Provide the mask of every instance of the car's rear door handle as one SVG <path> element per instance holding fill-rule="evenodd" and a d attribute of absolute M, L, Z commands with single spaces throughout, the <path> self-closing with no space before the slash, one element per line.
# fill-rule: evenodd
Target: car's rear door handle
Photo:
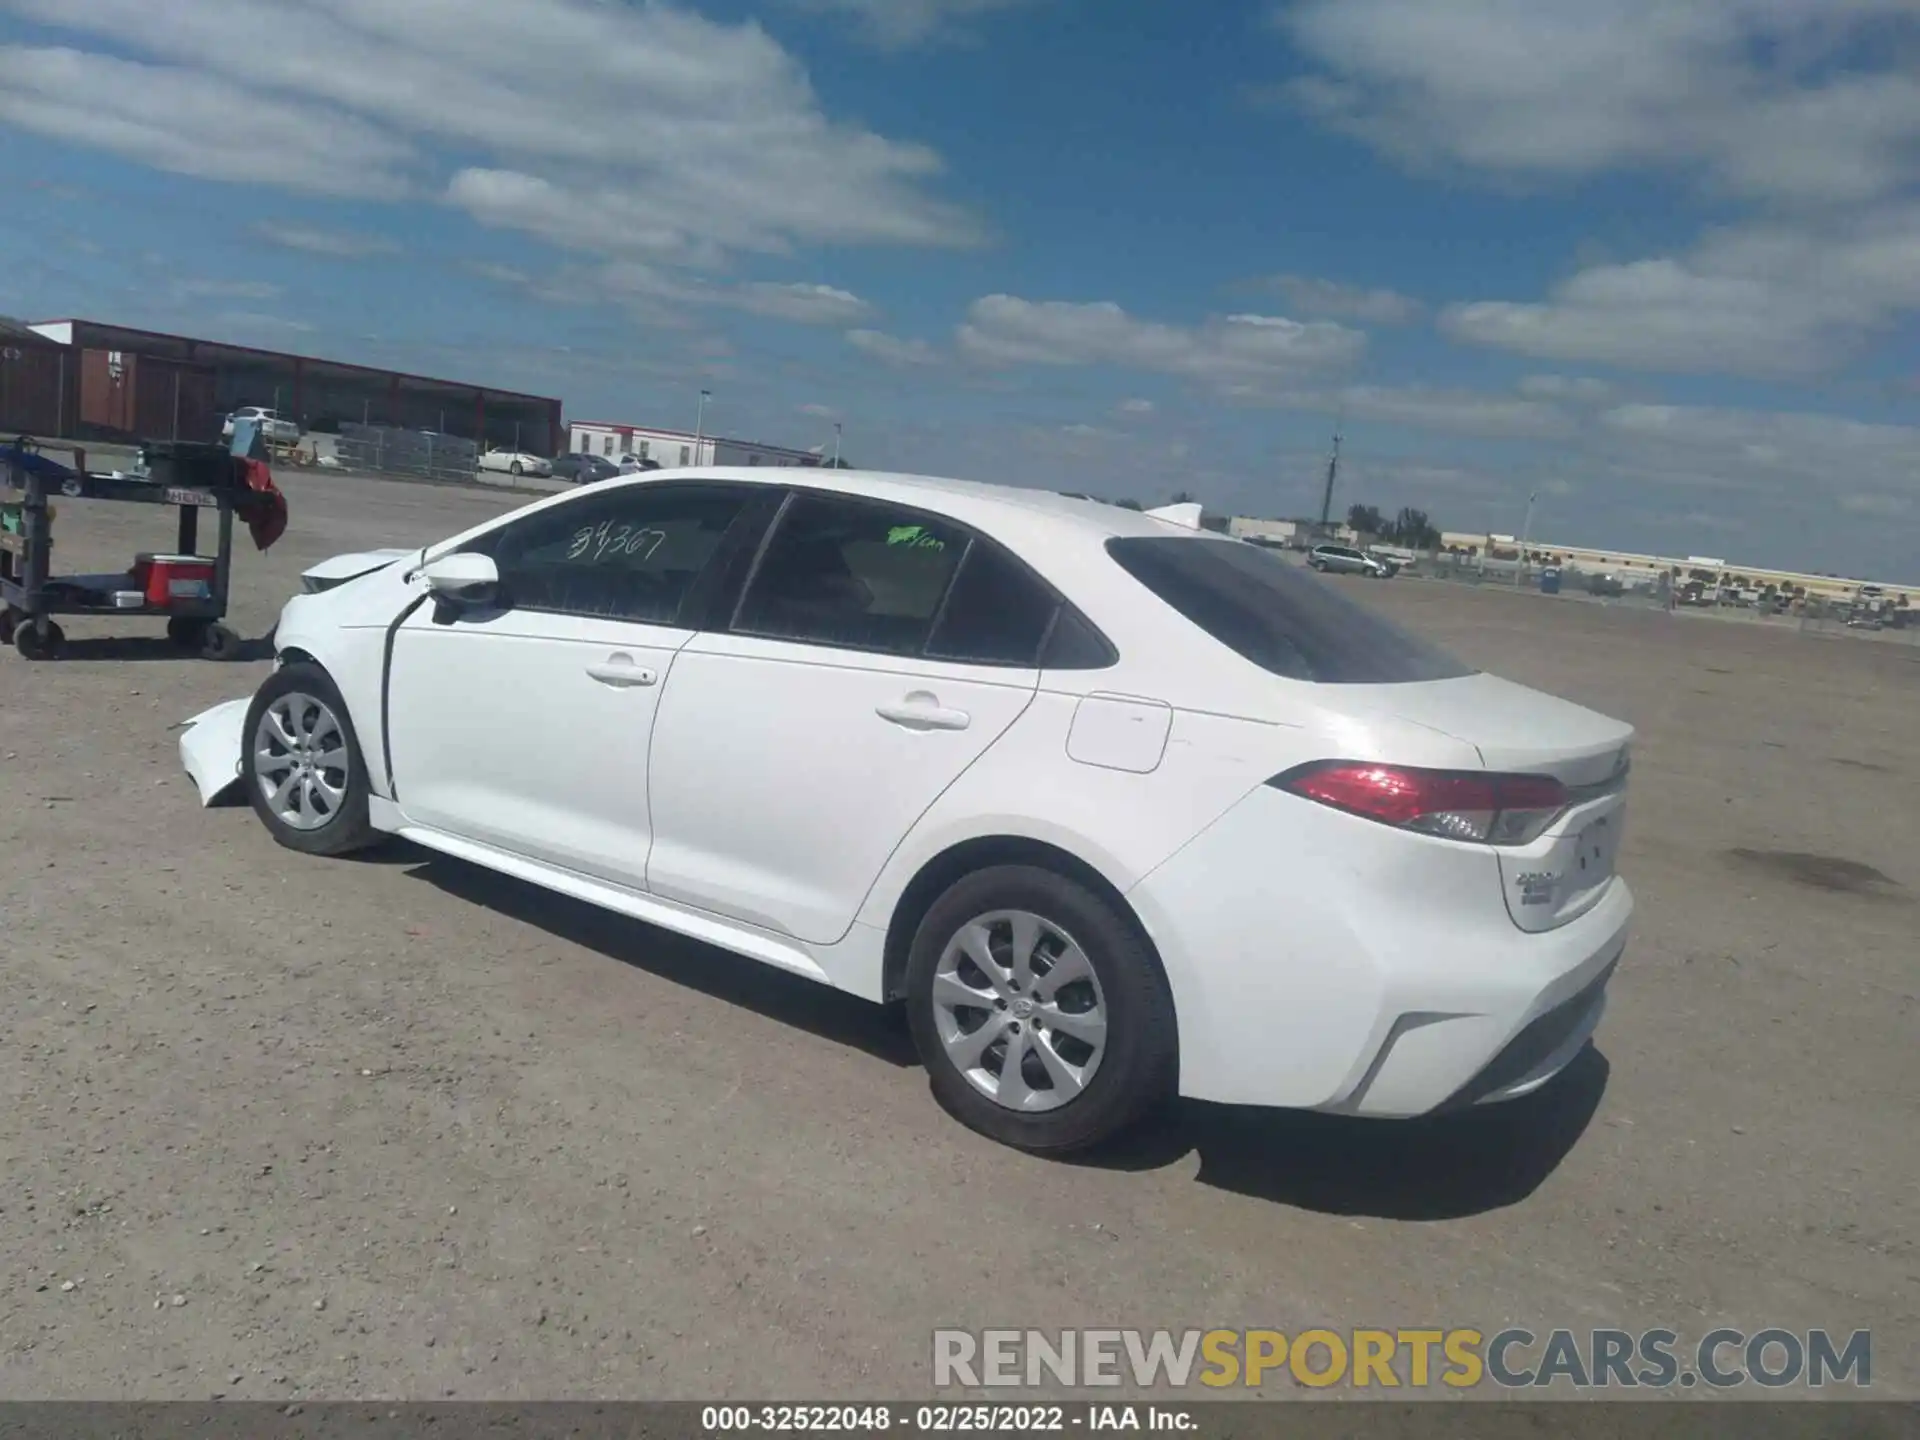
<path fill-rule="evenodd" d="M 900 701 L 876 706 L 876 714 L 888 721 L 908 729 L 957 731 L 966 729 L 970 724 L 970 715 L 964 711 L 941 707 L 934 696 L 925 692 L 915 692 Z"/>
<path fill-rule="evenodd" d="M 585 672 L 595 680 L 614 687 L 642 687 L 654 685 L 658 677 L 654 670 L 637 665 L 629 654 L 617 653 L 604 662 L 588 665 Z"/>

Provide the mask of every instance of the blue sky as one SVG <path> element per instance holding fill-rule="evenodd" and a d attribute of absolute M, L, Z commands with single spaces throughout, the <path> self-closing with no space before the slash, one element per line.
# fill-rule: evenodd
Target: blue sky
<path fill-rule="evenodd" d="M 591 0 L 0 0 L 0 160 L 11 222 L 0 232 L 0 311 L 37 319 L 76 313 L 560 395 L 571 417 L 690 426 L 699 389 L 713 390 L 710 426 L 748 439 L 826 444 L 838 419 L 855 462 L 1155 500 L 1189 489 L 1218 511 L 1312 513 L 1336 416 L 1347 433 L 1341 500 L 1422 507 L 1446 528 L 1514 530 L 1537 493 L 1536 533 L 1565 541 L 1914 580 L 1920 577 L 1920 23 L 1911 0 L 805 0 L 652 4 Z"/>

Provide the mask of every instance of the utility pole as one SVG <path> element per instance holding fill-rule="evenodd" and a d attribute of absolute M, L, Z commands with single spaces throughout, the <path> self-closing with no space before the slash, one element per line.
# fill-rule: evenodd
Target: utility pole
<path fill-rule="evenodd" d="M 1520 537 L 1518 560 L 1515 575 L 1515 584 L 1517 589 L 1523 585 L 1527 562 L 1527 549 L 1530 537 L 1531 523 L 1537 498 L 1537 491 L 1529 494 Z"/>
<path fill-rule="evenodd" d="M 842 423 L 836 421 L 834 427 L 833 468 L 838 469 L 840 465 L 842 432 Z"/>
<path fill-rule="evenodd" d="M 1326 477 L 1320 521 L 1320 529 L 1323 534 L 1329 530 L 1332 503 L 1339 462 L 1342 439 L 1343 417 L 1336 420 L 1332 449 Z"/>
<path fill-rule="evenodd" d="M 702 452 L 704 433 L 704 412 L 710 397 L 710 390 L 702 389 L 699 393 L 695 438 L 694 463 L 702 466 L 705 462 Z"/>

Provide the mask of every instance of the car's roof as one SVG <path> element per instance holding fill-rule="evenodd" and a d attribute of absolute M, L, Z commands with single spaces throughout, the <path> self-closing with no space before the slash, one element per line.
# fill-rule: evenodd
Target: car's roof
<path fill-rule="evenodd" d="M 705 467 L 649 471 L 628 478 L 624 483 L 652 484 L 694 481 L 740 482 L 835 492 L 938 510 L 969 524 L 1076 530 L 1101 537 L 1196 535 L 1189 528 L 1127 508 L 1035 489 L 907 473 L 786 467 Z"/>
<path fill-rule="evenodd" d="M 1115 560 L 1106 547 L 1113 538 L 1157 539 L 1175 544 L 1242 547 L 1245 541 L 1129 509 L 1040 490 L 921 475 L 806 467 L 759 466 L 670 469 L 620 474 L 594 483 L 591 493 L 689 483 L 728 483 L 844 494 L 929 510 L 980 531 L 1010 548 L 1119 644 L 1121 659 L 1102 679 L 1126 694 L 1159 694 L 1171 681 L 1167 666 L 1177 667 L 1180 691 L 1195 708 L 1219 714 L 1248 713 L 1249 694 L 1265 695 L 1273 678 L 1212 640 Z M 447 553 L 475 536 L 529 513 L 577 502 L 582 490 L 571 487 L 428 548 L 429 556 Z"/>

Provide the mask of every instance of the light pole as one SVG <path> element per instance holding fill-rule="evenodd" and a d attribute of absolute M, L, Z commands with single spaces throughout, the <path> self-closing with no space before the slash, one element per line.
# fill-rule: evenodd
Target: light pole
<path fill-rule="evenodd" d="M 835 422 L 834 431 L 833 463 L 832 468 L 838 469 L 840 465 L 841 452 L 842 422 Z"/>
<path fill-rule="evenodd" d="M 699 398 L 696 424 L 694 461 L 696 465 L 702 465 L 706 462 L 702 453 L 704 433 L 704 412 L 710 397 L 710 390 L 702 389 L 699 393 Z"/>
<path fill-rule="evenodd" d="M 1329 532 L 1333 497 L 1339 464 L 1344 416 L 1343 406 L 1336 418 L 1332 449 L 1326 476 L 1319 529 L 1323 539 Z"/>
<path fill-rule="evenodd" d="M 1522 585 L 1527 562 L 1527 549 L 1530 536 L 1531 523 L 1538 492 L 1530 492 L 1521 531 L 1515 583 L 1517 589 Z"/>

